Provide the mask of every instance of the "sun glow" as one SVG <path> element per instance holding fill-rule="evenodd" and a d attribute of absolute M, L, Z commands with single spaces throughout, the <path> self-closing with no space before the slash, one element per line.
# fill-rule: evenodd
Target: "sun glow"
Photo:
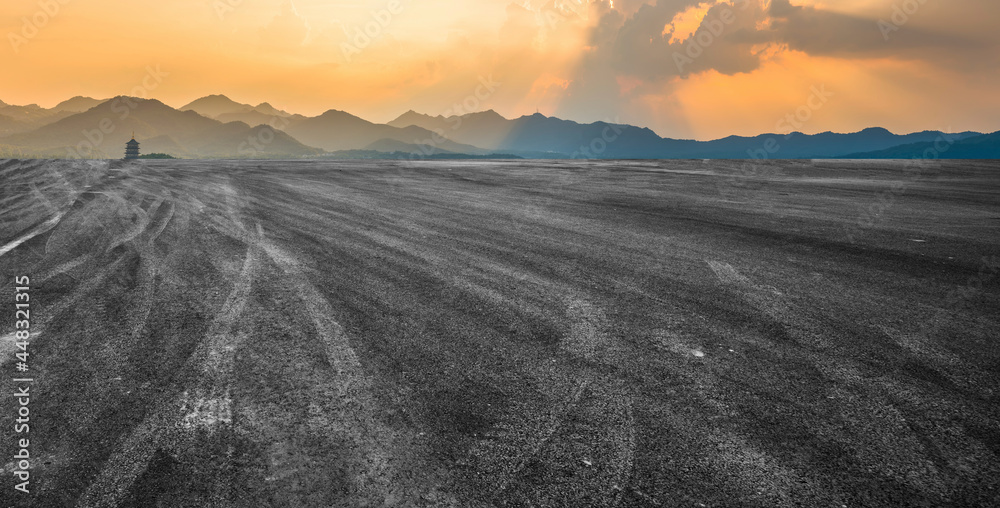
<path fill-rule="evenodd" d="M 707 14 L 709 9 L 714 5 L 714 2 L 704 2 L 691 7 L 676 15 L 664 28 L 662 35 L 672 34 L 669 42 L 672 43 L 682 42 L 694 34 Z"/>

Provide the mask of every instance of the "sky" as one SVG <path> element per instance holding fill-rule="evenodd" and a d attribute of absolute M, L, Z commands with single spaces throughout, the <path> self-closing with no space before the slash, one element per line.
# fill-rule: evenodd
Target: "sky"
<path fill-rule="evenodd" d="M 336 108 L 376 122 L 387 122 L 408 110 L 445 115 L 491 109 L 509 118 L 538 113 L 582 122 L 611 121 L 648 127 L 666 138 L 705 139 L 770 132 L 852 132 L 877 125 L 899 133 L 927 130 L 994 132 L 1000 128 L 1000 2 L 981 0 L 698 0 L 358 0 L 354 1 L 282 0 L 12 0 L 4 3 L 0 26 L 7 42 L 0 44 L 0 102 L 49 106 L 76 95 L 104 98 L 124 94 L 155 98 L 177 108 L 208 94 L 223 94 L 250 105 L 267 102 L 286 111 L 314 115 Z"/>

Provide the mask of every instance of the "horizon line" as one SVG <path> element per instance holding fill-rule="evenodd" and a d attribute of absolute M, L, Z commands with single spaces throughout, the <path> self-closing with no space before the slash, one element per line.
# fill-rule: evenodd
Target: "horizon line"
<path fill-rule="evenodd" d="M 926 132 L 938 132 L 948 134 L 957 134 L 972 133 L 982 135 L 998 133 L 1000 129 L 988 131 L 962 130 L 924 129 L 899 133 L 878 125 L 872 125 L 848 132 L 839 132 L 828 130 L 809 132 L 796 130 L 787 133 L 775 132 L 759 132 L 751 135 L 739 134 L 729 134 L 721 137 L 706 139 L 666 137 L 661 135 L 651 127 L 603 120 L 597 120 L 588 122 L 548 115 L 539 112 L 512 117 L 505 116 L 493 108 L 448 116 L 423 113 L 410 108 L 386 122 L 373 121 L 343 109 L 329 108 L 313 116 L 288 111 L 275 105 L 267 99 L 256 105 L 241 102 L 221 93 L 216 93 L 198 97 L 179 106 L 174 106 L 155 97 L 140 97 L 121 94 L 102 99 L 81 95 L 75 95 L 57 102 L 48 108 L 37 103 L 21 104 L 7 103 L 0 97 L 0 103 L 6 106 L 25 107 L 35 106 L 46 110 L 50 110 L 65 102 L 75 99 L 87 99 L 99 101 L 100 105 L 119 98 L 156 101 L 177 111 L 195 111 L 180 109 L 202 99 L 218 97 L 253 108 L 266 104 L 279 111 L 292 115 L 297 115 L 309 118 L 315 118 L 330 112 L 342 112 L 373 124 L 386 125 L 406 114 L 411 113 L 432 118 L 451 118 L 492 112 L 507 121 L 512 121 L 537 116 L 575 123 L 579 125 L 589 125 L 597 123 L 628 126 L 651 131 L 660 138 L 666 140 L 708 142 L 721 140 L 733 137 L 744 138 L 752 138 L 769 135 L 790 137 L 796 134 L 810 136 L 825 134 L 843 135 L 856 134 L 867 130 L 878 129 L 886 131 L 893 135 L 901 136 Z M 210 119 L 217 120 L 211 116 L 201 115 Z M 77 114 L 87 112 L 85 110 L 72 113 Z"/>

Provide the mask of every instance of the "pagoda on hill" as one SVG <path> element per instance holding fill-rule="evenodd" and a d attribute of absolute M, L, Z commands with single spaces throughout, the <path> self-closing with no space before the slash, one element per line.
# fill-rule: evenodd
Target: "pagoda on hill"
<path fill-rule="evenodd" d="M 132 139 L 126 143 L 125 160 L 138 159 L 140 154 L 139 151 L 139 142 L 135 140 L 133 131 Z"/>

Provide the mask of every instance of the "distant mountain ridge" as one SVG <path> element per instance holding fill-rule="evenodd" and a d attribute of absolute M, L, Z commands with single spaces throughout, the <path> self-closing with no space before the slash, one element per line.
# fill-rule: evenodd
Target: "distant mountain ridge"
<path fill-rule="evenodd" d="M 107 99 L 97 99 L 81 96 L 76 96 L 61 102 L 51 109 L 51 111 L 58 112 L 71 112 L 76 113 L 86 111 L 107 101 Z"/>
<path fill-rule="evenodd" d="M 457 143 L 445 137 L 435 136 L 434 132 L 418 126 L 396 127 L 384 124 L 376 124 L 342 111 L 330 110 L 321 115 L 292 123 L 285 129 L 287 133 L 309 145 L 319 147 L 331 152 L 341 150 L 362 149 L 374 143 L 384 140 L 393 140 L 406 145 L 429 145 L 449 152 L 482 155 L 489 151 L 472 145 Z"/>
<path fill-rule="evenodd" d="M 239 121 L 252 126 L 263 125 L 268 125 L 282 130 L 292 123 L 305 119 L 304 115 L 294 115 L 285 111 L 277 109 L 267 102 L 254 106 L 237 102 L 223 95 L 210 95 L 196 100 L 180 108 L 181 111 L 194 111 L 201 115 L 218 120 L 224 123 Z"/>
<path fill-rule="evenodd" d="M 22 106 L 10 105 L 0 101 L 0 136 L 4 136 L 33 130 L 76 113 L 83 112 L 105 101 L 87 97 L 77 96 L 61 102 L 51 109 L 46 109 L 34 104 Z"/>
<path fill-rule="evenodd" d="M 73 114 L 34 130 L 0 138 L 0 144 L 22 147 L 43 156 L 97 156 L 101 158 L 117 158 L 133 132 L 140 141 L 142 153 L 156 152 L 188 157 L 243 157 L 308 156 L 321 154 L 322 150 L 306 146 L 282 132 L 259 126 L 253 127 L 241 122 L 223 123 L 191 111 L 179 111 L 156 100 L 121 96 L 114 98 L 84 112 Z"/>
<path fill-rule="evenodd" d="M 29 131 L 73 114 L 73 112 L 52 110 L 43 108 L 35 104 L 24 105 L 24 106 L 4 104 L 0 106 L 0 136 L 4 133 L 10 134 Z"/>
<path fill-rule="evenodd" d="M 843 134 L 828 132 L 812 135 L 795 132 L 787 134 L 763 134 L 752 137 L 733 136 L 711 141 L 680 140 L 660 137 L 649 129 L 603 122 L 584 124 L 536 114 L 508 120 L 492 111 L 450 117 L 421 115 L 410 110 L 388 124 L 393 126 L 415 125 L 440 132 L 457 141 L 501 151 L 550 151 L 572 156 L 595 158 L 822 158 L 841 156 L 848 153 L 878 150 L 909 143 L 933 141 L 943 134 L 935 130 L 897 136 L 883 128 L 869 128 L 855 133 Z M 959 139 L 980 135 L 972 131 L 949 135 Z"/>
<path fill-rule="evenodd" d="M 386 124 L 377 124 L 334 108 L 314 117 L 290 113 L 263 102 L 255 106 L 238 102 L 224 95 L 208 95 L 176 109 L 156 100 L 121 97 L 105 100 L 76 96 L 46 110 L 36 105 L 14 106 L 0 101 L 0 145 L 38 156 L 70 156 L 91 144 L 97 147 L 92 156 L 115 157 L 133 129 L 144 153 L 159 152 L 184 157 L 312 157 L 327 154 L 384 153 L 398 159 L 400 153 L 412 157 L 489 157 L 643 159 L 690 158 L 742 159 L 749 158 L 874 158 L 919 156 L 943 138 L 950 140 L 949 149 L 934 154 L 943 158 L 1000 157 L 996 136 L 973 132 L 947 133 L 928 131 L 899 135 L 877 126 L 852 133 L 827 132 L 811 135 L 798 132 L 727 137 L 709 141 L 662 138 L 648 128 L 609 122 L 580 123 L 536 113 L 508 120 L 493 109 L 459 116 L 432 116 L 409 110 Z M 110 122 L 111 132 L 102 131 L 102 122 Z"/>
<path fill-rule="evenodd" d="M 960 159 L 1000 159 L 1000 131 L 989 134 L 958 139 L 952 136 L 942 136 L 932 141 L 913 143 L 876 151 L 849 154 L 844 158 L 879 159 L 905 159 L 922 158 L 926 159 L 937 158 Z"/>
<path fill-rule="evenodd" d="M 197 99 L 184 106 L 177 108 L 181 111 L 194 111 L 203 116 L 210 118 L 215 118 L 222 114 L 244 112 L 253 110 L 252 106 L 236 102 L 224 95 L 211 95 Z"/>
<path fill-rule="evenodd" d="M 508 120 L 492 110 L 451 117 L 438 116 L 434 117 L 411 110 L 386 124 L 396 127 L 403 128 L 410 126 L 418 126 L 434 132 L 441 133 L 458 142 L 491 149 L 500 148 L 510 129 Z"/>

